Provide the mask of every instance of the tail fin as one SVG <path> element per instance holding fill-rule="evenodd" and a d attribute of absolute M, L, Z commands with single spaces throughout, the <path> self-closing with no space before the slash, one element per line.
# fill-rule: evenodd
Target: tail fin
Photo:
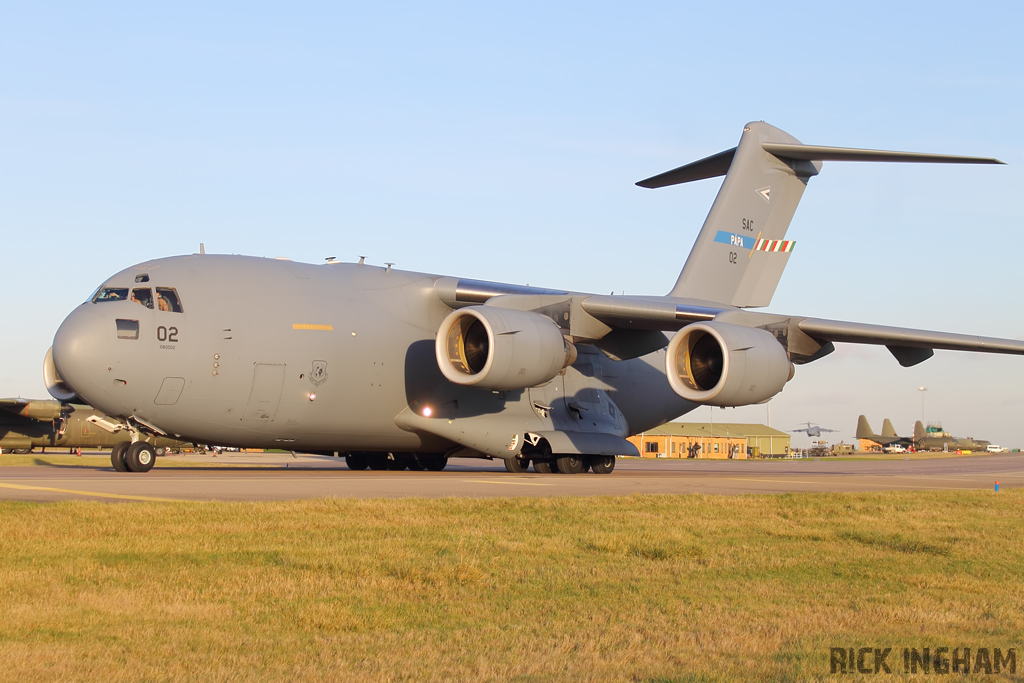
<path fill-rule="evenodd" d="M 881 435 L 885 437 L 898 437 L 898 436 L 890 420 L 886 418 L 883 423 L 882 431 Z"/>
<path fill-rule="evenodd" d="M 872 439 L 875 435 L 867 420 L 865 415 L 860 415 L 855 436 L 859 439 Z"/>
<path fill-rule="evenodd" d="M 927 433 L 922 421 L 916 421 L 914 428 L 914 441 L 919 442 L 926 438 Z"/>
<path fill-rule="evenodd" d="M 639 182 L 640 187 L 656 188 L 724 175 L 725 179 L 676 283 L 669 296 L 698 299 L 744 307 L 768 306 L 796 243 L 784 239 L 808 179 L 820 171 L 822 162 L 826 160 L 976 163 L 1003 163 L 994 159 L 803 145 L 789 134 L 764 122 L 746 124 L 737 147 Z"/>

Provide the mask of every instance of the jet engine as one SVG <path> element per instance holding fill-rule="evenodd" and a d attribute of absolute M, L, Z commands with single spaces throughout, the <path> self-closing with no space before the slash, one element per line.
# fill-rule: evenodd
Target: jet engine
<path fill-rule="evenodd" d="M 80 401 L 74 391 L 62 380 L 55 367 L 52 354 L 52 347 L 47 350 L 44 358 L 43 373 L 45 386 L 49 394 L 54 398 L 63 402 Z"/>
<path fill-rule="evenodd" d="M 453 311 L 442 322 L 435 343 L 436 357 L 443 374 L 453 383 L 495 390 L 523 389 L 543 384 L 553 378 L 576 359 L 575 347 L 566 341 L 557 325 L 548 317 L 534 313 L 486 306 L 473 306 Z"/>
<path fill-rule="evenodd" d="M 668 346 L 666 362 L 667 377 L 674 391 L 687 400 L 704 404 L 733 407 L 761 403 L 780 392 L 793 375 L 793 367 L 783 346 L 770 333 L 760 329 L 713 321 L 690 324 L 677 332 Z"/>

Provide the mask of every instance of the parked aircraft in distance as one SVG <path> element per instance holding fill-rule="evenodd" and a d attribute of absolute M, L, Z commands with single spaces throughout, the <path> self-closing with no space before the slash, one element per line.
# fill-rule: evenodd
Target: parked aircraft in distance
<path fill-rule="evenodd" d="M 857 429 L 855 435 L 857 439 L 865 439 L 876 443 L 883 447 L 894 446 L 899 446 L 910 447 L 914 445 L 914 437 L 902 437 L 897 434 L 891 422 L 888 418 L 884 419 L 881 434 L 875 434 L 869 424 L 865 415 L 859 415 Z"/>
<path fill-rule="evenodd" d="M 922 421 L 916 421 L 914 431 L 914 444 L 919 450 L 942 451 L 958 450 L 979 451 L 987 451 L 990 442 L 986 440 L 976 440 L 970 437 L 956 437 L 944 431 L 941 426 L 931 425 L 926 429 Z"/>
<path fill-rule="evenodd" d="M 640 187 L 655 188 L 725 175 L 724 182 L 673 289 L 665 296 L 608 296 L 457 278 L 333 261 L 321 265 L 239 256 L 197 254 L 157 259 L 130 267 L 110 277 L 60 325 L 43 368 L 49 393 L 61 400 L 81 399 L 129 422 L 134 444 L 112 452 L 112 462 L 143 472 L 153 465 L 147 435 L 159 434 L 196 442 L 346 454 L 350 468 L 423 467 L 440 471 L 452 456 L 501 458 L 512 473 L 532 467 L 542 473 L 612 472 L 617 454 L 638 455 L 626 438 L 677 418 L 701 405 L 738 406 L 762 403 L 783 390 L 797 365 L 822 359 L 838 342 L 884 344 L 903 367 L 921 363 L 938 348 L 1024 355 L 1024 342 L 751 311 L 770 302 L 795 244 L 784 237 L 806 184 L 828 160 L 999 164 L 995 159 L 804 145 L 768 123 L 754 122 L 745 127 L 737 147 L 642 181 Z"/>
<path fill-rule="evenodd" d="M 131 444 L 131 432 L 123 420 L 110 418 L 87 405 L 77 405 L 51 400 L 11 398 L 0 400 L 0 450 L 5 453 L 30 453 L 35 448 L 57 447 L 64 448 L 88 447 L 93 448 L 108 448 L 122 442 Z M 163 437 L 152 440 L 155 452 L 161 455 L 166 448 L 182 448 L 192 445 Z"/>
<path fill-rule="evenodd" d="M 806 433 L 808 437 L 816 437 L 821 436 L 822 433 L 839 431 L 821 427 L 818 425 L 807 422 L 805 427 L 798 428 L 790 431 L 795 433 L 800 432 Z"/>

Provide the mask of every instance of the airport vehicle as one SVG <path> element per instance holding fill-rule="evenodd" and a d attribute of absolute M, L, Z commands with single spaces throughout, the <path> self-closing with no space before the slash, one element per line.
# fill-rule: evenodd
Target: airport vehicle
<path fill-rule="evenodd" d="M 807 422 L 805 427 L 798 428 L 790 431 L 795 433 L 800 432 L 806 433 L 808 437 L 817 437 L 826 432 L 835 432 L 836 430 L 820 427 L 819 425 Z"/>
<path fill-rule="evenodd" d="M 907 453 L 908 449 L 902 445 L 898 444 L 890 444 L 892 445 L 885 446 L 883 450 L 887 453 Z"/>
<path fill-rule="evenodd" d="M 665 296 L 608 296 L 441 276 L 331 260 L 322 265 L 240 256 L 196 254 L 157 259 L 130 267 L 110 277 L 60 325 L 44 364 L 44 380 L 51 394 L 61 400 L 82 399 L 128 422 L 136 443 L 111 458 L 135 471 L 145 471 L 146 434 L 163 434 L 196 442 L 346 454 L 351 468 L 418 467 L 443 470 L 450 456 L 501 458 L 512 473 L 532 467 L 541 473 L 611 473 L 617 454 L 638 455 L 626 437 L 655 427 L 703 405 L 738 406 L 762 403 L 783 390 L 797 365 L 818 360 L 834 350 L 833 342 L 883 344 L 903 367 L 921 363 L 938 348 L 1024 355 L 1024 342 L 751 311 L 769 304 L 795 244 L 785 234 L 807 182 L 830 160 L 998 164 L 996 159 L 811 146 L 761 121 L 746 125 L 737 147 L 636 183 L 650 189 L 724 175 L 724 182 L 673 289 Z"/>
<path fill-rule="evenodd" d="M 998 453 L 1009 452 L 1009 449 L 1001 447 L 1000 445 L 990 444 L 986 447 L 986 451 L 992 453 Z"/>
<path fill-rule="evenodd" d="M 64 448 L 111 448 L 120 443 L 130 444 L 132 436 L 123 420 L 113 419 L 86 405 L 78 405 L 51 400 L 9 398 L 0 400 L 0 450 L 5 453 L 30 453 L 35 448 L 59 447 Z M 189 445 L 180 441 L 149 436 L 155 455 L 162 455 L 166 448 L 180 448 Z"/>

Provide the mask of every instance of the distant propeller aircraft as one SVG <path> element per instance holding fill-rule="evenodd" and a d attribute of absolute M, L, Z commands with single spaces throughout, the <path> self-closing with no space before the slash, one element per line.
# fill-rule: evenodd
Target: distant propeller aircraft
<path fill-rule="evenodd" d="M 885 345 L 903 367 L 918 364 L 942 349 L 1024 355 L 1024 342 L 752 311 L 769 304 L 796 243 L 785 235 L 806 185 L 826 161 L 932 162 L 999 165 L 996 159 L 804 145 L 786 133 L 761 121 L 746 125 L 737 147 L 637 183 L 640 187 L 657 188 L 725 175 L 723 184 L 673 289 L 665 296 L 607 296 L 434 275 L 335 261 L 317 265 L 242 256 L 196 254 L 157 259 L 127 268 L 108 279 L 61 323 L 43 365 L 49 393 L 64 402 L 79 398 L 130 425 L 132 445 L 112 450 L 113 465 L 146 472 L 153 464 L 151 439 L 160 434 L 195 442 L 344 454 L 352 469 L 413 467 L 441 470 L 452 456 L 502 459 L 510 471 L 611 473 L 617 455 L 638 455 L 627 439 L 704 405 L 739 406 L 762 403 L 783 390 L 798 365 L 822 359 L 840 342 Z M 523 257 L 541 244 L 517 244 Z"/>

